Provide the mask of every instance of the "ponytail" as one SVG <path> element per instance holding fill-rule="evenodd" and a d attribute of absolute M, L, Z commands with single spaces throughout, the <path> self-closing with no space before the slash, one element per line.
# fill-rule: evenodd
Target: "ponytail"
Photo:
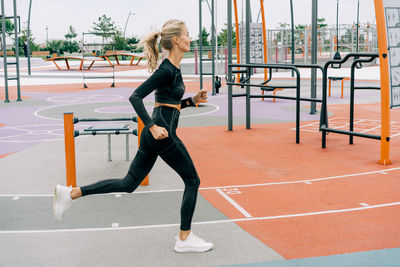
<path fill-rule="evenodd" d="M 139 44 L 139 47 L 143 47 L 145 56 L 147 59 L 148 68 L 149 72 L 153 72 L 157 69 L 158 63 L 159 54 L 158 41 L 159 36 L 160 37 L 161 33 L 159 32 L 155 32 L 148 35 L 141 40 Z"/>

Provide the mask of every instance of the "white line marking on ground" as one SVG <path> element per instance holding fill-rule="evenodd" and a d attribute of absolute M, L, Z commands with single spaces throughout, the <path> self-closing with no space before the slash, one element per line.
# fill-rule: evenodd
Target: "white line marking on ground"
<path fill-rule="evenodd" d="M 306 184 L 313 184 L 311 182 L 307 181 L 303 182 Z"/>
<path fill-rule="evenodd" d="M 396 133 L 398 134 L 391 135 L 390 138 L 392 138 L 400 135 L 400 133 Z"/>
<path fill-rule="evenodd" d="M 389 169 L 373 171 L 367 172 L 350 174 L 344 175 L 334 176 L 323 178 L 310 179 L 284 182 L 276 182 L 257 184 L 232 185 L 228 186 L 210 187 L 199 188 L 199 190 L 212 190 L 228 188 L 239 188 L 252 187 L 263 186 L 280 185 L 313 182 L 319 181 L 332 180 L 344 178 L 358 176 L 367 175 L 393 171 L 400 170 L 400 167 L 399 167 Z M 122 193 L 123 195 L 128 194 L 138 194 L 157 193 L 180 192 L 185 190 L 183 189 L 169 189 L 167 190 L 142 191 L 131 193 Z M 16 196 L 25 197 L 52 197 L 55 195 L 45 194 L 9 194 L 7 195 L 0 195 L 0 197 L 12 197 Z M 110 194 L 100 194 L 103 195 L 115 195 L 115 192 Z"/>
<path fill-rule="evenodd" d="M 315 122 L 314 122 L 300 126 L 300 129 L 307 132 L 319 132 L 319 130 L 317 129 L 301 129 L 307 127 L 319 125 L 319 121 Z M 345 121 L 349 119 L 345 118 L 347 119 L 341 118 L 332 118 L 328 120 L 333 124 L 337 124 L 342 123 L 345 123 L 340 121 Z M 354 122 L 354 125 L 359 124 L 366 121 L 369 122 L 375 122 L 380 123 L 380 120 L 366 119 L 359 119 Z M 362 130 L 361 133 L 369 132 L 370 131 L 377 130 L 381 128 L 381 126 L 380 125 L 375 127 L 367 129 Z M 349 126 L 349 123 L 346 123 L 339 126 L 333 126 L 333 128 L 338 129 Z M 390 136 L 390 138 L 393 138 L 400 135 L 400 132 Z M 392 125 L 397 124 L 399 123 L 397 121 L 393 121 L 389 123 Z M 296 128 L 292 128 L 289 130 L 296 130 Z"/>
<path fill-rule="evenodd" d="M 367 207 L 370 206 L 366 203 L 360 203 L 361 206 Z"/>
<path fill-rule="evenodd" d="M 112 223 L 112 228 L 119 228 L 119 223 Z"/>
<path fill-rule="evenodd" d="M 118 193 L 119 194 L 115 194 L 116 199 L 117 198 L 120 198 L 122 195 Z"/>
<path fill-rule="evenodd" d="M 364 132 L 372 131 L 378 129 L 382 128 L 380 127 L 382 126 L 379 126 L 371 128 L 361 131 L 361 133 L 366 133 Z"/>
<path fill-rule="evenodd" d="M 207 103 L 208 104 L 204 104 L 207 105 L 212 106 L 216 108 L 216 109 L 213 110 L 208 112 L 201 113 L 188 115 L 184 116 L 180 116 L 179 119 L 184 118 L 196 116 L 200 116 L 205 115 L 212 113 L 213 113 L 219 110 L 219 106 Z"/>
<path fill-rule="evenodd" d="M 379 172 L 382 174 L 387 175 L 389 173 L 385 172 L 381 171 L 383 172 Z"/>
<path fill-rule="evenodd" d="M 12 200 L 17 200 L 21 198 L 18 196 L 14 197 L 13 196 Z"/>
<path fill-rule="evenodd" d="M 216 189 L 216 191 L 230 203 L 240 212 L 246 217 L 249 218 L 254 216 L 251 215 L 243 208 L 236 202 L 226 194 L 220 189 Z"/>
<path fill-rule="evenodd" d="M 400 202 L 393 202 L 389 203 L 367 206 L 369 207 L 361 207 L 344 209 L 334 210 L 330 210 L 314 212 L 282 215 L 262 217 L 257 217 L 234 219 L 220 220 L 197 222 L 193 222 L 192 225 L 202 225 L 209 224 L 228 223 L 239 222 L 254 221 L 273 220 L 285 218 L 292 218 L 319 215 L 340 213 L 366 210 L 370 209 L 387 207 L 400 205 Z M 173 227 L 177 227 L 181 224 L 178 223 L 174 224 L 148 225 L 137 226 L 133 226 L 114 228 L 88 228 L 66 229 L 39 230 L 20 230 L 0 231 L 0 234 L 21 234 L 44 233 L 77 232 L 109 231 L 112 230 L 126 230 L 149 229 L 162 228 Z"/>

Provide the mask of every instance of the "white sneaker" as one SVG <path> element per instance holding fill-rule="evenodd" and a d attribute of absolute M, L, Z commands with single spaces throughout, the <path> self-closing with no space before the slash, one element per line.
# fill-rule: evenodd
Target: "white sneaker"
<path fill-rule="evenodd" d="M 212 249 L 213 248 L 213 244 L 209 242 L 207 242 L 197 236 L 191 232 L 190 233 L 186 240 L 182 241 L 179 237 L 177 238 L 176 239 L 175 251 L 178 252 L 206 252 Z"/>
<path fill-rule="evenodd" d="M 56 185 L 54 195 L 53 207 L 55 219 L 59 222 L 62 218 L 62 214 L 69 208 L 72 202 L 72 199 L 70 194 L 72 190 L 72 186 L 68 187 L 60 185 Z"/>

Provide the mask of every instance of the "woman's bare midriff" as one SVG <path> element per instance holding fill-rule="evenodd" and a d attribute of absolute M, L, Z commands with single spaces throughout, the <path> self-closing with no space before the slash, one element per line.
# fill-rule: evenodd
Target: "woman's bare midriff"
<path fill-rule="evenodd" d="M 180 104 L 171 104 L 163 103 L 155 102 L 155 107 L 163 106 L 172 107 L 178 109 L 180 112 L 181 106 Z"/>

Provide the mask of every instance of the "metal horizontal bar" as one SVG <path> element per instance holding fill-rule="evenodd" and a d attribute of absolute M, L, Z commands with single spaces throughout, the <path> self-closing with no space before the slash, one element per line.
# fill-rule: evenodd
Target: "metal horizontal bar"
<path fill-rule="evenodd" d="M 213 61 L 213 59 L 210 59 L 207 58 L 203 59 L 199 59 L 202 61 Z"/>
<path fill-rule="evenodd" d="M 323 66 L 322 66 L 315 64 L 287 64 L 277 63 L 276 65 L 286 66 L 290 66 L 298 68 L 310 68 L 321 69 L 319 70 L 323 71 Z"/>
<path fill-rule="evenodd" d="M 109 135 L 114 134 L 112 135 L 126 134 L 130 134 L 137 135 L 137 129 L 133 129 L 135 130 L 125 131 L 100 131 L 102 132 L 96 131 L 92 131 L 80 132 L 74 133 L 77 134 L 75 137 L 83 135 Z"/>
<path fill-rule="evenodd" d="M 7 62 L 7 65 L 16 65 L 18 63 L 16 62 Z"/>
<path fill-rule="evenodd" d="M 233 75 L 235 73 L 247 73 L 247 70 L 232 70 Z"/>
<path fill-rule="evenodd" d="M 110 78 L 114 78 L 114 76 L 101 76 L 95 77 L 91 76 L 89 77 L 84 77 L 84 79 L 95 79 Z"/>
<path fill-rule="evenodd" d="M 118 125 L 112 126 L 114 125 L 102 126 L 98 126 L 98 128 L 95 127 L 97 126 L 91 126 L 85 129 L 84 128 L 84 132 L 91 132 L 95 131 L 99 132 L 110 131 L 130 131 L 129 124 L 124 124 L 126 125 L 119 125 L 119 128 Z"/>
<path fill-rule="evenodd" d="M 7 80 L 18 80 L 18 77 L 13 77 L 11 78 L 7 78 Z"/>
<path fill-rule="evenodd" d="M 137 116 L 133 116 L 135 117 L 116 118 L 82 118 L 74 117 L 74 124 L 79 123 L 77 122 L 82 122 L 99 121 L 132 121 L 137 122 Z"/>
<path fill-rule="evenodd" d="M 290 88 L 296 89 L 298 87 L 294 85 L 292 86 L 286 85 L 278 86 L 280 85 L 273 86 L 275 85 L 271 85 L 265 86 L 265 85 L 260 89 L 262 90 L 275 89 L 280 88 L 284 88 L 289 89 L 287 88 L 291 89 Z"/>
<path fill-rule="evenodd" d="M 245 94 L 233 94 L 232 97 L 238 97 L 247 96 L 247 94 L 243 93 Z"/>
<path fill-rule="evenodd" d="M 258 88 L 265 87 L 267 86 L 265 85 L 252 84 L 240 83 L 230 83 L 228 82 L 225 84 L 230 85 L 245 86 L 256 87 L 260 87 Z"/>
<path fill-rule="evenodd" d="M 322 66 L 314 64 L 286 64 L 289 65 L 299 68 L 316 68 L 316 69 L 318 68 L 322 70 L 323 68 Z"/>
<path fill-rule="evenodd" d="M 202 75 L 212 75 L 212 73 L 202 73 Z"/>
<path fill-rule="evenodd" d="M 250 98 L 273 98 L 284 99 L 293 100 L 297 100 L 297 98 L 295 97 L 284 96 L 264 95 L 250 95 Z M 322 104 L 322 100 L 321 99 L 305 98 L 299 98 L 300 101 L 318 102 L 321 102 Z"/>
<path fill-rule="evenodd" d="M 13 16 L 4 16 L 5 19 L 12 19 L 15 17 Z M 4 15 L 0 15 L 0 20 L 3 16 Z M 18 18 L 20 18 L 20 16 L 15 16 Z"/>
<path fill-rule="evenodd" d="M 354 87 L 354 89 L 363 90 L 379 90 L 382 88 L 378 87 Z"/>
<path fill-rule="evenodd" d="M 330 132 L 341 134 L 345 134 L 346 135 L 362 137 L 367 138 L 379 140 L 381 140 L 381 136 L 368 134 L 356 132 L 343 130 L 333 129 L 331 128 L 321 127 L 321 131 Z"/>
<path fill-rule="evenodd" d="M 339 60 L 330 60 L 326 62 L 324 68 L 325 68 L 330 65 L 337 64 L 342 64 L 346 62 L 350 57 L 358 58 L 362 57 L 373 58 L 371 59 L 379 57 L 379 54 L 377 53 L 348 53 L 343 59 Z M 361 62 L 360 60 L 359 62 Z"/>
<path fill-rule="evenodd" d="M 271 64 L 228 64 L 228 66 L 229 68 L 236 67 L 256 68 L 266 68 L 283 69 L 288 69 L 293 70 L 291 69 L 298 71 L 296 67 L 294 66 L 289 65 Z"/>

